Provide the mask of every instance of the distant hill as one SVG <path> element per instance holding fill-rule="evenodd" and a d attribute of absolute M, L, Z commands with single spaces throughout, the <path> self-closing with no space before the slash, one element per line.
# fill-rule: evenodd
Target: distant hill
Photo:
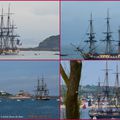
<path fill-rule="evenodd" d="M 86 85 L 84 86 L 79 86 L 79 95 L 84 95 L 84 96 L 90 93 L 90 94 L 94 94 L 95 95 L 99 93 L 97 92 L 102 92 L 103 94 L 104 90 L 103 88 L 105 87 L 101 86 L 101 89 L 99 86 L 95 85 Z M 64 96 L 67 90 L 66 86 L 65 85 L 61 85 L 61 95 Z M 115 93 L 114 92 L 115 87 L 113 86 L 109 86 L 110 90 L 109 94 L 111 95 Z"/>
<path fill-rule="evenodd" d="M 47 50 L 58 51 L 59 49 L 59 40 L 60 36 L 58 35 L 54 36 L 51 36 L 45 39 L 44 41 L 40 42 L 38 47 L 36 47 L 40 50 Z"/>
<path fill-rule="evenodd" d="M 34 48 L 20 48 L 20 50 L 26 50 L 27 51 L 31 50 L 38 51 L 36 50 L 45 51 L 59 51 L 59 41 L 60 35 L 55 35 L 57 36 L 51 36 L 47 38 L 41 42 L 40 42 L 38 46 Z"/>

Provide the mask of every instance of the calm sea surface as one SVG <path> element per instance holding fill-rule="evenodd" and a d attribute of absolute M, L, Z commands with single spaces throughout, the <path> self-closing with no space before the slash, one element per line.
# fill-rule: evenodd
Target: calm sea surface
<path fill-rule="evenodd" d="M 61 57 L 63 58 L 61 59 L 78 59 L 82 58 L 82 57 L 79 52 L 74 50 L 73 47 L 62 47 L 61 52 L 61 54 L 65 55 L 64 54 L 66 55 Z"/>
<path fill-rule="evenodd" d="M 59 54 L 58 56 L 59 52 L 57 51 L 20 51 L 18 55 L 0 55 L 0 59 L 59 59 Z"/>
<path fill-rule="evenodd" d="M 63 58 L 61 59 L 79 59 L 83 58 L 80 53 L 81 52 L 76 51 L 75 48 L 74 48 L 71 46 L 62 46 L 61 50 L 61 54 L 65 55 L 64 54 L 66 55 L 61 57 Z M 105 52 L 102 46 L 101 48 L 98 48 L 100 49 L 96 51 L 99 53 L 104 53 Z M 85 47 L 87 48 L 87 46 Z M 87 51 L 88 51 L 89 50 L 87 50 Z M 113 51 L 114 51 L 114 50 L 113 49 Z"/>
<path fill-rule="evenodd" d="M 14 100 L 8 99 L 0 99 L 0 118 L 29 118 L 46 119 L 51 118 L 49 119 L 55 118 L 59 118 L 59 103 L 56 99 L 52 99 L 47 101 L 43 100 L 36 100 L 32 99 L 21 101 Z"/>

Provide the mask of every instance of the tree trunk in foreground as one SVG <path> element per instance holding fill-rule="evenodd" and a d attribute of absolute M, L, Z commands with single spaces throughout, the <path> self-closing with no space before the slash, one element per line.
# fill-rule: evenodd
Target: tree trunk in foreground
<path fill-rule="evenodd" d="M 80 116 L 79 110 L 78 95 L 79 84 L 81 75 L 82 66 L 82 62 L 80 61 L 70 61 L 70 76 L 68 77 L 63 68 L 61 64 L 60 67 L 60 71 L 63 78 L 65 82 L 67 87 L 66 102 L 65 101 L 66 105 L 65 103 L 66 107 L 66 118 L 69 119 L 78 119 Z"/>

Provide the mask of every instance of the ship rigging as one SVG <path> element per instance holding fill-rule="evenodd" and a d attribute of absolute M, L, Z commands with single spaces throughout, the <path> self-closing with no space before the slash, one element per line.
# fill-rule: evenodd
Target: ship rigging
<path fill-rule="evenodd" d="M 106 32 L 102 32 L 105 34 L 105 39 L 101 40 L 100 41 L 104 43 L 105 47 L 105 49 L 103 47 L 102 45 L 102 49 L 101 51 L 104 49 L 104 50 L 103 52 L 99 52 L 98 52 L 97 48 L 101 49 L 100 46 L 100 42 L 98 46 L 96 46 L 96 42 L 97 42 L 99 41 L 95 40 L 96 36 L 95 37 L 95 33 L 93 29 L 93 25 L 92 12 L 91 14 L 89 22 L 89 32 L 87 33 L 88 39 L 88 40 L 83 41 L 86 42 L 89 49 L 86 52 L 85 48 L 79 47 L 81 46 L 76 47 L 76 46 L 72 44 L 73 46 L 74 48 L 75 46 L 76 51 L 78 51 L 83 58 L 86 59 L 120 59 L 120 27 L 118 31 L 119 36 L 119 40 L 117 41 L 113 40 L 112 33 L 110 27 L 110 19 L 109 10 L 107 10 L 106 26 Z M 113 44 L 113 42 L 118 42 L 117 47 L 118 45 L 118 49 L 116 51 L 115 48 L 116 50 L 116 45 Z M 85 46 L 86 48 L 86 45 Z"/>
<path fill-rule="evenodd" d="M 35 89 L 36 95 L 35 96 L 36 100 L 49 100 L 50 99 L 49 96 L 49 91 L 47 87 L 47 85 L 44 81 L 44 77 L 42 77 L 41 82 L 38 78 L 38 81 L 37 85 L 36 90 Z"/>
<path fill-rule="evenodd" d="M 102 119 L 103 118 L 107 119 L 108 118 L 120 118 L 120 93 L 119 78 L 119 74 L 120 74 L 118 70 L 118 65 L 116 66 L 115 79 L 116 77 L 115 82 L 115 87 L 114 85 L 112 93 L 110 92 L 109 79 L 109 72 L 107 72 L 111 69 L 108 69 L 108 65 L 106 61 L 106 63 L 105 76 L 104 85 L 102 86 L 101 87 L 99 83 L 99 88 L 100 88 L 97 95 L 95 96 L 97 96 L 96 103 L 97 101 L 97 106 L 96 106 L 89 111 L 89 116 L 92 118 Z"/>
<path fill-rule="evenodd" d="M 10 8 L 10 4 L 9 4 L 8 8 L 8 12 L 6 15 L 4 12 L 2 7 L 2 9 L 1 16 L 0 14 L 1 19 L 0 24 L 0 54 L 11 55 L 15 55 L 19 53 L 18 46 L 21 44 L 19 38 L 18 40 L 19 35 L 15 34 L 15 31 L 17 28 L 14 23 L 12 17 L 13 13 L 11 13 Z"/>

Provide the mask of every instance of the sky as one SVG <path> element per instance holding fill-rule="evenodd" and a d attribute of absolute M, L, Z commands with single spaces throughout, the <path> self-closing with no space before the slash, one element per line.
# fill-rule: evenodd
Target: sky
<path fill-rule="evenodd" d="M 99 80 L 100 78 L 101 85 L 103 85 L 105 77 L 105 71 L 102 69 L 105 69 L 106 63 L 107 62 L 103 60 L 101 61 L 88 61 L 90 60 L 86 61 L 88 60 L 81 62 L 83 63 L 82 70 L 81 82 L 79 83 L 82 85 L 98 85 Z M 112 61 L 108 61 L 108 68 L 112 70 L 109 71 L 109 85 L 115 85 L 115 74 L 112 74 L 116 72 L 116 65 L 118 65 L 119 67 L 119 73 L 120 73 L 120 61 L 114 61 L 110 60 Z M 64 70 L 65 69 L 67 74 L 69 75 L 70 71 L 69 73 L 69 62 L 67 61 L 62 61 L 62 65 L 64 66 Z M 64 84 L 64 82 L 61 76 L 61 83 Z M 119 75 L 119 82 L 120 80 L 120 74 Z"/>
<path fill-rule="evenodd" d="M 1 61 L 0 64 L 0 90 L 2 90 L 10 93 L 15 94 L 20 90 L 24 90 L 32 94 L 34 94 L 35 87 L 37 84 L 37 80 L 42 78 L 42 74 L 44 77 L 45 81 L 47 84 L 48 88 L 50 91 L 50 95 L 60 95 L 58 94 L 59 89 L 58 86 L 59 82 L 58 66 L 58 62 L 56 61 Z"/>
<path fill-rule="evenodd" d="M 120 25 L 120 2 L 118 1 L 97 1 L 73 1 L 71 2 L 62 2 L 62 14 L 61 18 L 62 18 L 61 22 L 62 40 L 62 47 L 65 46 L 71 46 L 70 44 L 72 43 L 76 45 L 82 44 L 84 43 L 80 41 L 88 40 L 86 34 L 88 30 L 89 22 L 90 18 L 90 14 L 92 13 L 93 19 L 94 31 L 96 36 L 96 40 L 103 40 L 105 37 L 106 36 L 102 33 L 106 31 L 106 19 L 105 19 L 107 15 L 107 9 L 109 9 L 110 19 L 111 30 L 113 33 L 113 38 L 114 40 L 118 40 L 118 29 Z"/>
<path fill-rule="evenodd" d="M 20 37 L 19 39 L 21 40 L 23 47 L 31 47 L 38 46 L 39 43 L 48 37 L 52 35 L 55 35 L 59 34 L 59 30 L 58 26 L 59 22 L 58 14 L 59 10 L 58 5 L 59 7 L 58 2 L 53 1 L 53 2 L 33 1 L 19 1 L 15 2 L 11 1 L 0 1 L 0 12 L 2 7 L 4 8 L 4 13 L 7 13 L 7 11 L 9 3 L 10 3 L 11 7 L 11 12 L 14 13 L 15 13 L 12 17 L 14 21 L 14 22 L 18 29 L 17 28 L 16 33 L 20 35 Z"/>

